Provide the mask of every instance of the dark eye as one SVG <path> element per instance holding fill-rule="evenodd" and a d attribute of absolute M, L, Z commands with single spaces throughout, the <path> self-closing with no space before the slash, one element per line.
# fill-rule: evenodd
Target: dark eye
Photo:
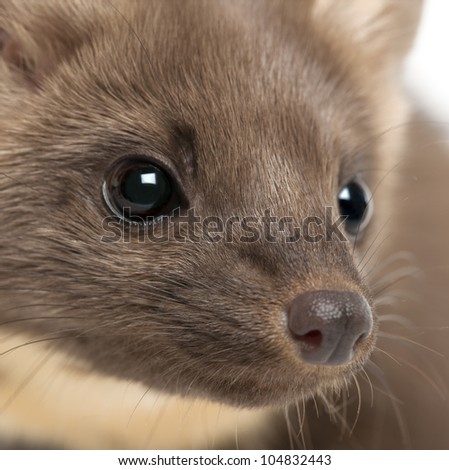
<path fill-rule="evenodd" d="M 106 176 L 103 186 L 103 197 L 110 210 L 120 217 L 133 221 L 138 217 L 142 218 L 151 217 L 157 218 L 163 215 L 169 215 L 180 203 L 179 193 L 173 180 L 167 172 L 157 165 L 149 162 L 142 157 L 129 157 L 116 164 Z"/>
<path fill-rule="evenodd" d="M 371 193 L 364 183 L 358 180 L 354 180 L 342 188 L 338 195 L 338 200 L 340 212 L 342 215 L 347 216 L 345 224 L 345 228 L 349 235 L 356 237 L 365 229 L 371 218 L 373 206 Z"/>

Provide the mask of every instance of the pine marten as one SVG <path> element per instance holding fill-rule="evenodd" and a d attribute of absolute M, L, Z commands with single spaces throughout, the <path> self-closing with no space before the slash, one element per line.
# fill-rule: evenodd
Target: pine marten
<path fill-rule="evenodd" d="M 436 155 L 435 137 L 414 116 L 400 79 L 401 62 L 412 44 L 420 14 L 421 1 L 239 0 L 0 0 L 0 321 L 0 433 L 4 447 L 110 448 L 378 448 L 443 447 L 448 445 L 447 367 L 444 360 L 445 280 L 439 269 L 447 258 L 442 224 L 431 239 L 416 227 L 428 229 L 436 218 L 443 220 L 447 163 Z M 401 278 L 415 278 L 418 271 L 426 278 L 405 291 L 419 297 L 393 305 L 394 298 L 404 299 Z M 428 282 L 438 270 L 439 281 Z"/>

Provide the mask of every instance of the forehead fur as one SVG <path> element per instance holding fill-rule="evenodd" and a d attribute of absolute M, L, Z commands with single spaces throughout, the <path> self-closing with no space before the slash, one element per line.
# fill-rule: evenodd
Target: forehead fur
<path fill-rule="evenodd" d="M 335 46 L 332 31 L 342 33 L 336 20 L 329 29 L 328 6 L 323 2 L 298 1 L 294 2 L 213 2 L 189 0 L 180 8 L 177 1 L 96 2 L 81 0 L 62 6 L 57 0 L 42 2 L 3 2 L 1 21 L 17 41 L 24 58 L 42 90 L 25 99 L 34 107 L 32 114 L 46 112 L 42 119 L 53 131 L 47 142 L 40 128 L 35 130 L 40 145 L 57 142 L 68 150 L 66 162 L 70 162 L 70 147 L 78 155 L 84 146 L 88 155 L 93 153 L 92 145 L 102 145 L 112 157 L 111 147 L 128 154 L 132 148 L 146 147 L 179 166 L 179 154 L 187 147 L 206 195 L 221 187 L 238 174 L 241 186 L 229 186 L 223 190 L 231 200 L 240 200 L 247 211 L 259 203 L 274 205 L 279 187 L 291 187 L 295 180 L 308 194 L 318 183 L 330 203 L 338 183 L 341 159 L 353 153 L 363 140 L 377 129 L 373 111 L 377 104 L 370 91 L 380 72 L 366 59 L 366 64 L 361 63 L 362 54 L 345 47 L 344 39 Z M 266 201 L 255 201 L 253 192 L 242 193 L 240 189 L 265 180 L 268 173 L 278 180 L 265 185 Z M 77 126 L 78 142 L 67 142 L 67 128 Z M 375 15 L 388 17 L 385 12 L 375 10 Z M 349 44 L 353 35 L 349 32 L 346 40 Z M 369 74 L 360 73 L 368 68 Z"/>

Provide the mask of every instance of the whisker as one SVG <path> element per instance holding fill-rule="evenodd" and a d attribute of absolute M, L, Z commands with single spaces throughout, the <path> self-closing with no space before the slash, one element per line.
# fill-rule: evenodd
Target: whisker
<path fill-rule="evenodd" d="M 16 389 L 2 405 L 0 408 L 0 416 L 8 408 L 26 387 L 37 375 L 47 363 L 53 354 L 53 350 L 49 349 L 51 350 L 46 354 L 44 356 L 33 369 L 19 384 Z"/>
<path fill-rule="evenodd" d="M 144 392 L 141 396 L 133 409 L 127 422 L 126 428 L 127 427 L 129 427 L 130 423 L 136 412 L 139 406 L 151 390 L 152 387 L 150 386 L 151 387 L 147 387 Z"/>
<path fill-rule="evenodd" d="M 357 264 L 357 268 L 361 271 L 363 271 L 364 264 L 362 268 L 360 268 L 360 267 L 368 254 L 378 239 L 378 238 L 383 232 L 386 226 L 390 223 L 391 219 L 391 217 L 389 217 L 379 229 L 376 234 L 373 238 L 370 244 L 365 251 L 364 255 L 360 259 Z"/>
<path fill-rule="evenodd" d="M 296 401 L 295 404 L 297 416 L 299 427 L 298 437 L 301 441 L 301 448 L 304 449 L 306 448 L 306 445 L 304 433 L 305 409 L 305 404 L 304 399 L 302 399 L 303 411 L 302 416 L 299 407 L 299 400 Z"/>
<path fill-rule="evenodd" d="M 402 261 L 406 261 L 413 267 L 417 262 L 416 256 L 411 252 L 404 250 L 398 251 L 393 253 L 380 262 L 374 267 L 370 273 L 373 278 L 375 278 L 383 271 L 393 264 Z"/>
<path fill-rule="evenodd" d="M 378 318 L 379 323 L 383 323 L 390 322 L 396 323 L 404 327 L 409 329 L 413 328 L 417 328 L 416 325 L 407 318 L 405 316 L 397 314 L 380 314 L 379 313 Z M 376 305 L 377 307 L 377 303 L 376 301 Z"/>
<path fill-rule="evenodd" d="M 374 391 L 372 382 L 368 374 L 365 369 L 366 368 L 362 368 L 361 371 L 363 375 L 364 375 L 370 389 L 370 408 L 373 408 L 374 404 Z"/>
<path fill-rule="evenodd" d="M 377 245 L 369 257 L 367 258 L 362 266 L 361 267 L 359 262 L 358 268 L 360 272 L 363 272 L 369 264 L 373 258 L 373 257 L 379 253 L 385 242 L 389 240 L 392 235 L 391 231 L 390 233 L 386 234 Z"/>
<path fill-rule="evenodd" d="M 400 159 L 399 161 L 388 170 L 376 184 L 369 199 L 363 212 L 363 216 L 364 216 L 370 205 L 377 191 L 385 180 L 403 161 L 403 159 Z M 360 226 L 359 224 L 356 234 L 353 245 L 352 256 L 354 256 L 355 248 L 357 246 L 357 242 L 360 232 Z"/>
<path fill-rule="evenodd" d="M 411 344 L 421 348 L 438 356 L 442 358 L 443 358 L 447 357 L 445 355 L 431 348 L 413 340 L 409 338 L 408 338 L 398 335 L 390 334 L 382 331 L 378 333 L 379 337 L 389 339 L 391 339 L 395 341 L 403 341 Z"/>
<path fill-rule="evenodd" d="M 382 349 L 378 346 L 375 346 L 374 348 L 375 350 L 380 352 L 388 357 L 398 365 L 400 366 L 401 364 L 394 356 L 388 353 Z"/>
<path fill-rule="evenodd" d="M 408 267 L 404 267 L 396 270 L 387 275 L 383 278 L 381 283 L 377 283 L 373 288 L 373 295 L 377 296 L 383 292 L 388 288 L 394 285 L 400 281 L 404 279 L 410 278 L 418 280 L 422 280 L 424 276 L 422 270 L 415 268 Z"/>
<path fill-rule="evenodd" d="M 400 302 L 412 301 L 418 304 L 421 302 L 421 298 L 412 290 L 395 289 L 387 294 L 379 296 L 374 299 L 374 305 L 378 308 L 385 306 L 391 306 L 395 305 Z"/>
<path fill-rule="evenodd" d="M 410 436 L 405 419 L 399 408 L 399 405 L 403 405 L 403 402 L 396 397 L 393 393 L 385 377 L 381 368 L 371 360 L 368 360 L 367 364 L 375 375 L 385 388 L 387 393 L 384 394 L 389 398 L 398 424 L 402 442 L 404 448 L 411 448 L 411 440 Z"/>
<path fill-rule="evenodd" d="M 345 432 L 350 432 L 350 429 L 345 419 L 338 410 L 327 398 L 323 393 L 320 393 L 319 396 L 320 398 L 326 406 L 328 414 L 332 417 L 336 418 L 340 423 Z"/>
<path fill-rule="evenodd" d="M 353 432 L 358 421 L 361 409 L 362 403 L 362 398 L 360 386 L 358 382 L 357 378 L 354 374 L 353 380 L 354 378 L 354 383 L 356 387 L 358 396 L 356 415 L 354 422 L 350 430 L 350 434 L 351 436 Z"/>
<path fill-rule="evenodd" d="M 56 316 L 58 317 L 52 316 L 37 316 L 35 317 L 29 317 L 16 319 L 12 320 L 8 320 L 0 323 L 0 327 L 25 322 L 32 321 L 30 322 L 36 321 L 40 321 L 71 320 L 87 319 L 89 317 L 85 316 L 81 317 L 82 316 Z"/>
<path fill-rule="evenodd" d="M 320 416 L 318 404 L 316 400 L 315 396 L 312 396 L 312 401 L 313 399 L 316 415 L 316 417 L 319 418 Z"/>
<path fill-rule="evenodd" d="M 442 388 L 427 374 L 421 369 L 410 362 L 409 361 L 402 358 L 402 362 L 415 371 L 427 381 L 440 397 L 441 399 L 446 400 L 447 394 L 447 390 L 442 390 Z"/>
<path fill-rule="evenodd" d="M 290 419 L 288 408 L 288 406 L 287 405 L 284 409 L 284 415 L 287 427 L 287 428 L 289 439 L 290 450 L 299 449 L 301 445 L 301 442 L 299 438 L 299 433 L 297 436 L 294 430 L 294 429 Z"/>
<path fill-rule="evenodd" d="M 64 336 L 59 336 L 46 338 L 42 338 L 34 340 L 31 340 L 25 343 L 18 345 L 15 346 L 5 351 L 1 352 L 0 353 L 0 357 L 4 356 L 24 347 L 32 345 L 49 341 L 56 341 L 73 337 L 73 335 L 62 335 Z"/>

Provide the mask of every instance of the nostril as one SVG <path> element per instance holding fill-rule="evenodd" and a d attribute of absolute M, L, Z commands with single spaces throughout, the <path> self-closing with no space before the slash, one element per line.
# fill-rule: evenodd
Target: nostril
<path fill-rule="evenodd" d="M 320 347 L 322 342 L 323 337 L 322 333 L 318 330 L 313 330 L 305 334 L 297 336 L 297 339 L 301 342 L 301 351 L 309 351 Z"/>

